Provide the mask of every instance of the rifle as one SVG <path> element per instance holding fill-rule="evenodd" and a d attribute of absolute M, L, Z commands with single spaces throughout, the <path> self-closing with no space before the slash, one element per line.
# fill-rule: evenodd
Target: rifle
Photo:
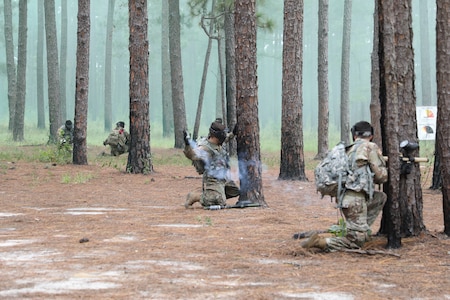
<path fill-rule="evenodd" d="M 258 203 L 246 203 L 244 204 L 227 205 L 223 206 L 221 205 L 217 205 L 205 206 L 204 209 L 207 210 L 215 210 L 226 209 L 239 208 L 254 207 L 258 207 L 262 206 Z"/>

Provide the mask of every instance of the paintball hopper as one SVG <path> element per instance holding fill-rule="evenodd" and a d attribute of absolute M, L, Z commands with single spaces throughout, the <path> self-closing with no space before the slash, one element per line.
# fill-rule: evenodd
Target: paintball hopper
<path fill-rule="evenodd" d="M 413 151 L 418 149 L 419 148 L 419 144 L 415 142 L 407 141 L 409 140 L 405 140 L 400 143 L 400 147 L 403 152 L 409 153 Z"/>

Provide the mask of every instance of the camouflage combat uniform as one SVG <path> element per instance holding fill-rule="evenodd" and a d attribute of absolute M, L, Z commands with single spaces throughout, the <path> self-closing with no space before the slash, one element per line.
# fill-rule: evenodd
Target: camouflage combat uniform
<path fill-rule="evenodd" d="M 381 211 L 383 207 L 387 197 L 385 193 L 380 191 L 374 191 L 374 184 L 380 184 L 386 182 L 388 177 L 387 169 L 379 148 L 376 144 L 364 139 L 358 138 L 352 146 L 347 151 L 353 174 L 347 178 L 346 187 L 346 191 L 340 204 L 342 213 L 345 217 L 346 233 L 345 237 L 336 237 L 326 238 L 327 250 L 331 251 L 335 251 L 343 248 L 354 249 L 360 248 L 370 238 L 370 228 Z"/>
<path fill-rule="evenodd" d="M 111 149 L 111 155 L 114 156 L 118 156 L 124 153 L 128 152 L 129 149 L 130 135 L 126 130 L 120 127 L 116 127 L 109 135 L 107 139 L 103 142 L 104 146 L 109 145 Z M 113 142 L 114 139 L 118 139 L 118 141 Z"/>
<path fill-rule="evenodd" d="M 199 195 L 198 200 L 200 201 L 201 205 L 205 207 L 213 205 L 217 205 L 226 206 L 226 199 L 239 196 L 239 189 L 235 183 L 230 179 L 230 169 L 228 159 L 228 154 L 222 146 L 209 142 L 207 138 L 200 138 L 196 146 L 186 145 L 184 151 L 183 151 L 186 157 L 191 160 L 198 173 L 203 175 L 202 180 L 202 187 L 201 191 L 196 191 Z M 188 204 L 192 206 L 192 202 Z"/>

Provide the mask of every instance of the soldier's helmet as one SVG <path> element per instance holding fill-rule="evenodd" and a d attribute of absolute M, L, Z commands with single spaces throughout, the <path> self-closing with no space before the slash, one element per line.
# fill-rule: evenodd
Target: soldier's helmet
<path fill-rule="evenodd" d="M 73 124 L 71 120 L 66 120 L 65 125 L 65 126 L 67 130 L 71 130 L 73 126 Z"/>
<path fill-rule="evenodd" d="M 217 122 L 213 122 L 210 127 L 209 130 L 210 137 L 211 136 L 213 136 L 219 139 L 219 143 L 220 145 L 225 141 L 227 133 L 226 127 L 222 124 Z"/>
<path fill-rule="evenodd" d="M 371 125 L 371 124 L 365 121 L 359 121 L 361 122 L 357 122 L 351 129 L 351 132 L 353 137 L 357 136 L 358 137 L 369 137 L 374 135 L 374 129 Z"/>

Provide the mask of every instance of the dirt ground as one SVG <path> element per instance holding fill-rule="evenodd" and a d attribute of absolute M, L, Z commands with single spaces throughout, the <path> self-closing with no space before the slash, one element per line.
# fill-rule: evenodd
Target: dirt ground
<path fill-rule="evenodd" d="M 187 192 L 201 185 L 201 179 L 190 166 L 154 166 L 155 172 L 150 175 L 129 175 L 113 166 L 97 163 L 86 166 L 64 165 L 52 165 L 47 163 L 0 160 L 0 299 L 257 299 L 450 299 L 450 241 L 443 233 L 442 197 L 440 192 L 428 190 L 429 184 L 424 183 L 424 221 L 428 232 L 419 237 L 402 239 L 402 249 L 385 250 L 385 237 L 376 237 L 368 246 L 369 253 L 325 253 L 318 251 L 304 251 L 292 236 L 296 232 L 328 228 L 337 221 L 337 212 L 329 199 L 320 199 L 314 188 L 312 172 L 308 171 L 309 182 L 277 181 L 279 168 L 263 168 L 263 194 L 269 208 L 224 209 L 215 211 L 203 210 L 197 203 L 194 209 L 185 209 L 184 203 Z M 180 155 L 180 150 L 151 149 L 161 155 Z M 229 199 L 228 204 L 234 204 L 238 199 Z"/>

